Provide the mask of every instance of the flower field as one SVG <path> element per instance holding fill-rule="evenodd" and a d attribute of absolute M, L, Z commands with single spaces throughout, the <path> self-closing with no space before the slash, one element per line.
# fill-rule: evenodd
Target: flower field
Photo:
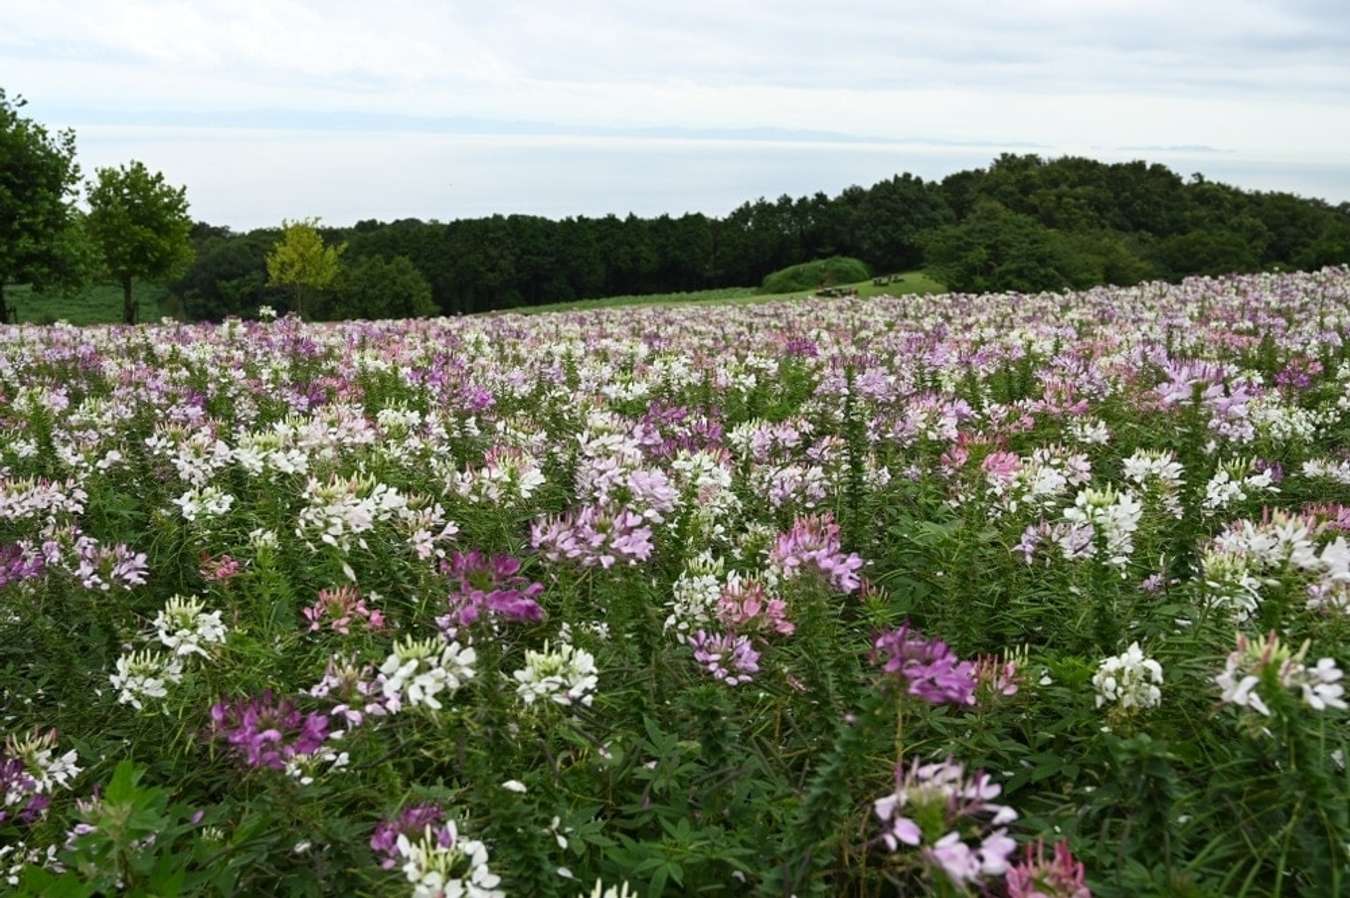
<path fill-rule="evenodd" d="M 1336 896 L 1350 893 L 1350 782 L 1342 672 L 1350 645 L 1350 269 L 1059 294 L 904 297 L 320 325 L 288 319 L 191 326 L 0 328 L 0 889 L 27 896 L 405 896 L 833 895 L 1152 896 Z"/>

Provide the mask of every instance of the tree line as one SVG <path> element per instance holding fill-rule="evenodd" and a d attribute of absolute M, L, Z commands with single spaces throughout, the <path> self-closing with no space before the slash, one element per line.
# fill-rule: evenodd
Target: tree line
<path fill-rule="evenodd" d="M 1029 292 L 1270 269 L 1306 269 L 1350 262 L 1350 202 L 1336 205 L 1287 193 L 1247 191 L 1145 162 L 1106 163 L 1084 158 L 1004 154 L 988 166 L 956 173 L 936 182 L 905 174 L 836 194 L 748 201 L 721 218 L 702 214 L 549 218 L 519 215 L 441 221 L 362 221 L 350 228 L 318 228 L 322 240 L 344 247 L 343 264 L 363 269 L 365 308 L 380 312 L 378 276 L 385 276 L 444 314 L 470 313 L 614 295 L 676 292 L 760 284 L 767 275 L 790 265 L 835 255 L 859 258 L 880 274 L 925 267 L 952 290 Z M 197 262 L 174 286 L 193 318 L 245 313 L 262 302 L 289 307 L 294 295 L 269 284 L 266 259 L 282 232 L 265 228 L 242 233 L 200 223 L 192 231 Z M 410 308 L 390 295 L 391 315 Z M 336 297 L 335 312 L 349 304 Z"/>
<path fill-rule="evenodd" d="M 244 232 L 189 219 L 186 193 L 140 163 L 100 170 L 84 191 L 88 211 L 80 209 L 81 180 L 72 132 L 50 133 L 0 91 L 0 284 L 28 283 L 39 289 L 70 289 L 89 279 L 113 280 L 124 288 L 124 320 L 134 321 L 131 282 L 145 277 L 167 285 L 187 317 L 201 320 L 253 314 L 262 305 L 319 318 L 376 317 L 469 313 L 615 295 L 676 292 L 759 284 L 773 271 L 814 259 L 839 256 L 859 258 L 879 274 L 925 267 L 951 289 L 1039 291 L 1280 268 L 1311 268 L 1350 262 L 1350 202 L 1337 205 L 1288 193 L 1248 191 L 1146 162 L 1106 163 L 1085 158 L 1003 154 L 986 167 L 960 171 L 935 182 L 904 173 L 866 187 L 850 186 L 838 194 L 751 200 L 721 217 L 702 214 L 549 218 L 518 215 L 453 220 L 362 221 L 337 229 L 308 218 Z"/>

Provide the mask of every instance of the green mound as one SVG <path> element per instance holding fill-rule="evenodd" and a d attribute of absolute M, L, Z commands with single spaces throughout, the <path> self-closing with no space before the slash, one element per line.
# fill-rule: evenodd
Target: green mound
<path fill-rule="evenodd" d="M 870 278 L 870 270 L 866 264 L 856 258 L 837 256 L 793 265 L 771 273 L 764 278 L 761 287 L 761 293 L 774 294 L 796 292 L 834 285 L 855 283 Z"/>

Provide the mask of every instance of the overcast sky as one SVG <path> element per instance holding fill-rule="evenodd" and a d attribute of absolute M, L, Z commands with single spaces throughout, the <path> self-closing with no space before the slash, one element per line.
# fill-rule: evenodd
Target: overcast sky
<path fill-rule="evenodd" d="M 725 212 L 747 198 L 837 190 L 909 170 L 929 178 L 987 162 L 999 152 L 1075 153 L 1106 159 L 1146 158 L 1247 186 L 1350 201 L 1350 0 L 1038 0 L 1031 2 L 925 0 L 601 2 L 201 0 L 173 3 L 150 0 L 0 0 L 0 86 L 28 97 L 30 113 L 51 125 L 75 127 L 85 170 L 138 158 L 187 187 L 194 217 L 245 228 L 313 214 L 332 224 L 412 216 L 445 219 L 502 212 L 565 214 Z"/>

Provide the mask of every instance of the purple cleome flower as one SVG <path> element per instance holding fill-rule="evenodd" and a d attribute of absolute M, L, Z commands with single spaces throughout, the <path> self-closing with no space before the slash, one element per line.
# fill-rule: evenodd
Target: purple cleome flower
<path fill-rule="evenodd" d="M 434 827 L 446 819 L 445 811 L 438 805 L 426 803 L 413 805 L 403 809 L 397 816 L 379 822 L 368 844 L 380 860 L 381 869 L 393 869 L 403 861 L 397 847 L 399 835 L 405 836 L 411 840 L 421 837 L 429 827 Z M 441 844 L 449 844 L 443 840 Z"/>
<path fill-rule="evenodd" d="M 972 662 L 959 660 L 946 643 L 938 639 L 929 639 L 914 631 L 907 622 L 898 629 L 881 634 L 874 639 L 872 656 L 873 662 L 906 686 L 908 693 L 934 704 L 973 704 L 978 683 L 976 665 Z"/>
<path fill-rule="evenodd" d="M 607 569 L 620 562 L 635 564 L 649 560 L 654 547 L 651 542 L 652 531 L 642 516 L 628 509 L 613 510 L 602 505 L 590 505 L 569 513 L 535 522 L 532 526 L 531 543 L 549 561 L 573 560 L 585 567 L 597 566 Z"/>
<path fill-rule="evenodd" d="M 211 708 L 212 738 L 225 741 L 248 766 L 282 770 L 292 757 L 314 754 L 328 737 L 329 717 L 318 712 L 303 713 L 288 699 L 275 699 L 270 689 L 255 697 L 231 702 L 220 701 Z"/>
<path fill-rule="evenodd" d="M 845 554 L 842 550 L 839 526 L 829 514 L 797 518 L 790 530 L 778 535 L 770 554 L 770 563 L 789 577 L 797 576 L 814 567 L 836 590 L 851 593 L 859 588 L 861 580 L 857 572 L 863 567 L 863 560 L 855 553 Z"/>
<path fill-rule="evenodd" d="M 1026 844 L 1024 859 L 1010 868 L 1004 878 L 1009 898 L 1092 898 L 1092 894 L 1085 881 L 1085 866 L 1073 857 L 1066 842 L 1062 840 L 1055 844 L 1053 858 L 1048 861 L 1045 857 L 1045 847 L 1043 842 L 1038 840 L 1034 845 Z"/>
<path fill-rule="evenodd" d="M 759 669 L 758 662 L 760 656 L 748 637 L 741 635 L 708 633 L 700 629 L 689 640 L 696 660 L 716 679 L 732 687 L 751 681 Z"/>
<path fill-rule="evenodd" d="M 521 561 L 513 556 L 501 554 L 490 557 L 476 549 L 466 552 L 456 552 L 441 564 L 441 571 L 450 580 L 451 590 L 448 599 L 449 613 L 437 618 L 439 628 L 451 639 L 459 628 L 470 626 L 486 616 L 511 621 L 538 622 L 545 614 L 537 598 L 543 591 L 543 585 L 520 575 Z"/>

